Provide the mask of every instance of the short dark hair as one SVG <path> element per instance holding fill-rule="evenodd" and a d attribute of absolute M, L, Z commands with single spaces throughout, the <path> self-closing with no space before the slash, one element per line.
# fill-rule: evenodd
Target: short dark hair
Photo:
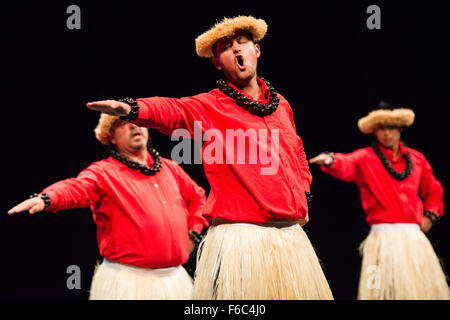
<path fill-rule="evenodd" d="M 399 108 L 399 107 L 394 104 L 394 103 L 383 100 L 379 100 L 381 101 L 378 104 L 378 108 L 380 109 L 384 109 L 393 110 Z"/>

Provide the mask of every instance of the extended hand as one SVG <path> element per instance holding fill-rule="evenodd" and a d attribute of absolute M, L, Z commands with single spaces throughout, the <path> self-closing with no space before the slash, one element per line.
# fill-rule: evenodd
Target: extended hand
<path fill-rule="evenodd" d="M 111 115 L 116 116 L 126 116 L 130 113 L 131 109 L 131 106 L 126 103 L 117 101 L 115 100 L 101 100 L 103 101 L 99 101 L 91 102 L 87 103 L 87 108 L 92 110 L 97 111 Z"/>
<path fill-rule="evenodd" d="M 45 204 L 43 199 L 39 197 L 36 197 L 29 199 L 22 202 L 11 209 L 8 212 L 9 215 L 25 211 L 27 211 L 31 214 L 33 214 L 37 212 L 43 211 L 45 207 Z"/>
<path fill-rule="evenodd" d="M 310 159 L 309 163 L 313 164 L 324 165 L 331 165 L 333 161 L 333 159 L 330 155 L 323 153 L 322 153 L 317 156 L 311 159 Z"/>

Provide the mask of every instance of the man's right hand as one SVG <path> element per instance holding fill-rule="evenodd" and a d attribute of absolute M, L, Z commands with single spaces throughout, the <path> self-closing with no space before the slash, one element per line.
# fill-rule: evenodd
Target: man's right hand
<path fill-rule="evenodd" d="M 29 199 L 22 202 L 11 209 L 8 212 L 9 215 L 25 211 L 27 211 L 31 214 L 42 211 L 45 209 L 45 204 L 43 199 L 39 197 L 36 197 Z"/>
<path fill-rule="evenodd" d="M 126 116 L 130 113 L 131 109 L 131 106 L 126 103 L 117 101 L 115 100 L 101 100 L 103 101 L 99 101 L 91 102 L 87 103 L 87 107 L 88 109 L 104 113 L 115 116 Z"/>
<path fill-rule="evenodd" d="M 189 239 L 188 240 L 188 249 L 189 255 L 193 252 L 195 248 L 195 244 L 193 240 Z"/>
<path fill-rule="evenodd" d="M 333 159 L 330 155 L 323 153 L 322 153 L 317 156 L 311 159 L 310 159 L 309 163 L 313 164 L 324 165 L 329 165 L 333 163 Z"/>

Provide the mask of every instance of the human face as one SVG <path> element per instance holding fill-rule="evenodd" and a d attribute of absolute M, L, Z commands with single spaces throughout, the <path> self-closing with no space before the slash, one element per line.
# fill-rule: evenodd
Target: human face
<path fill-rule="evenodd" d="M 400 140 L 401 134 L 401 130 L 399 127 L 391 126 L 382 126 L 380 125 L 375 129 L 374 134 L 378 142 L 383 146 L 387 148 L 393 148 L 397 146 L 398 146 Z"/>
<path fill-rule="evenodd" d="M 145 128 L 136 126 L 136 125 L 131 123 L 118 120 L 112 129 L 112 135 L 110 140 L 116 147 L 118 151 L 130 153 L 134 153 L 143 149 L 146 149 L 147 145 L 148 137 L 148 130 Z"/>
<path fill-rule="evenodd" d="M 251 40 L 247 33 L 243 31 L 240 31 L 231 36 L 219 39 L 216 43 L 216 53 L 212 60 L 213 65 L 219 70 L 223 70 L 224 73 L 227 80 L 239 87 L 244 87 L 256 76 L 257 62 L 260 55 L 260 47 Z"/>

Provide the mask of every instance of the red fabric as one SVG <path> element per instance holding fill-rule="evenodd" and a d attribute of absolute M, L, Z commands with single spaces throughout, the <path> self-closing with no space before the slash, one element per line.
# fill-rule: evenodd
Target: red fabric
<path fill-rule="evenodd" d="M 175 163 L 170 160 L 161 158 L 162 166 L 161 171 L 152 176 L 147 176 L 110 157 L 93 163 L 76 177 L 60 181 L 44 189 L 51 199 L 51 204 L 46 210 L 55 212 L 72 208 L 90 206 L 97 229 L 97 237 L 100 254 L 105 258 L 141 267 L 156 268 L 175 266 L 186 263 L 189 257 L 188 250 L 188 227 L 199 232 L 208 224 L 202 215 L 206 198 L 202 189 Z M 149 167 L 154 163 L 149 154 Z"/>
<path fill-rule="evenodd" d="M 443 215 L 444 211 L 443 196 L 443 187 L 433 174 L 432 168 L 423 154 L 409 147 L 413 168 L 411 174 L 403 181 L 394 179 L 383 166 L 381 162 L 370 146 L 347 154 L 335 153 L 335 163 L 329 168 L 322 166 L 322 170 L 341 180 L 356 183 L 360 191 L 362 205 L 367 217 L 367 221 L 370 225 L 380 223 L 415 223 L 420 224 L 423 218 L 423 209 L 430 210 L 439 215 Z M 400 144 L 401 155 L 394 161 L 393 152 L 379 145 L 380 149 L 391 162 L 394 169 L 402 172 L 406 167 L 406 161 L 403 156 L 406 152 L 404 145 Z"/>
<path fill-rule="evenodd" d="M 211 187 L 205 211 L 208 216 L 213 218 L 220 217 L 233 221 L 264 222 L 274 219 L 303 219 L 307 213 L 307 204 L 305 194 L 309 189 L 312 178 L 303 148 L 302 140 L 298 137 L 294 123 L 292 109 L 284 97 L 278 94 L 280 102 L 276 111 L 269 116 L 259 117 L 246 111 L 218 89 L 181 99 L 159 97 L 143 98 L 137 100 L 140 107 L 138 119 L 133 122 L 138 125 L 154 128 L 168 135 L 178 128 L 187 129 L 194 138 L 194 121 L 201 121 L 202 130 L 216 129 L 226 138 L 226 129 L 242 129 L 245 133 L 249 129 L 255 130 L 259 148 L 268 149 L 267 144 L 262 145 L 260 141 L 267 141 L 260 134 L 259 129 L 272 130 L 279 129 L 279 165 L 277 173 L 272 175 L 262 175 L 260 170 L 271 165 L 261 163 L 259 156 L 256 164 L 249 164 L 247 155 L 245 164 L 232 163 L 207 163 L 203 157 L 203 166 Z M 258 100 L 264 103 L 268 101 L 269 91 L 264 82 L 257 79 L 263 93 Z M 203 142 L 203 151 L 214 139 Z M 268 134 L 268 143 L 271 147 L 273 143 L 272 135 Z M 226 144 L 222 143 L 223 154 L 226 155 Z M 233 156 L 237 157 L 236 151 Z"/>

